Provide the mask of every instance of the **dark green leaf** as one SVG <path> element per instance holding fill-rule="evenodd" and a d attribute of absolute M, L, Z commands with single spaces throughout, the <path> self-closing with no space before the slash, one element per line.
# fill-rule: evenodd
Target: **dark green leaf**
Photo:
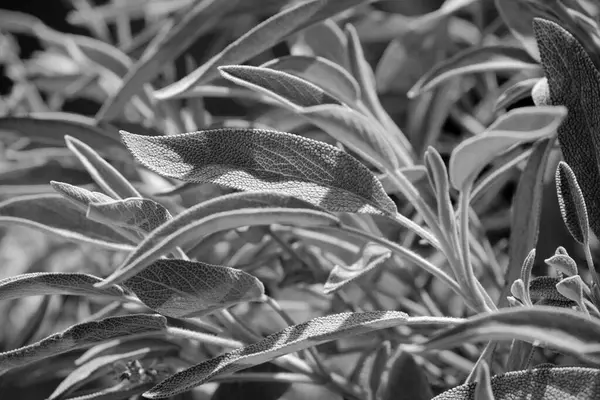
<path fill-rule="evenodd" d="M 377 394 L 377 398 L 383 400 L 429 400 L 434 396 L 425 373 L 422 366 L 418 364 L 410 353 L 398 350 L 387 363 L 383 378 Z"/>
<path fill-rule="evenodd" d="M 561 161 L 558 165 L 555 178 L 561 215 L 566 226 L 573 237 L 578 242 L 587 246 L 589 242 L 589 221 L 587 209 L 583 194 L 576 177 L 573 171 L 567 163 Z"/>

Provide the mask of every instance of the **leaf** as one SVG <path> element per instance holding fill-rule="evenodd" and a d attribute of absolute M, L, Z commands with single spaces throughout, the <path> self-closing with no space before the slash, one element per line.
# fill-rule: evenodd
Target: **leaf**
<path fill-rule="evenodd" d="M 335 15 L 340 12 L 366 2 L 365 0 L 309 0 L 287 8 L 256 26 L 245 34 L 230 44 L 223 50 L 184 78 L 154 93 L 155 98 L 165 100 L 186 91 L 190 90 L 193 86 L 207 83 L 218 77 L 218 66 L 240 64 L 261 53 L 282 41 L 288 36 L 323 20 Z"/>
<path fill-rule="evenodd" d="M 334 292 L 371 271 L 389 259 L 392 254 L 390 250 L 380 245 L 373 243 L 367 243 L 363 248 L 358 259 L 351 266 L 336 265 L 330 273 L 328 278 L 323 288 L 324 293 L 329 294 Z"/>
<path fill-rule="evenodd" d="M 297 37 L 290 46 L 290 51 L 292 55 L 299 55 L 303 56 L 310 55 L 327 59 L 343 68 L 348 69 L 349 63 L 347 51 L 347 41 L 343 32 L 334 20 L 330 19 L 326 19 L 303 30 L 296 35 Z"/>
<path fill-rule="evenodd" d="M 369 170 L 348 154 L 332 146 L 316 141 L 285 133 L 253 129 L 220 129 L 162 137 L 146 137 L 123 132 L 123 139 L 129 149 L 144 166 L 163 176 L 191 182 L 208 182 L 239 190 L 263 190 L 278 191 L 298 198 L 332 211 L 359 212 L 381 214 L 395 214 L 397 210 L 395 205 L 383 190 L 381 184 Z"/>
<path fill-rule="evenodd" d="M 166 208 L 160 204 L 150 199 L 134 198 L 127 198 L 129 199 L 108 202 L 92 203 L 88 204 L 87 218 L 97 222 L 119 226 L 125 228 L 132 229 L 144 235 L 145 235 L 173 218 Z"/>
<path fill-rule="evenodd" d="M 288 73 L 301 78 L 317 86 L 338 100 L 349 105 L 355 105 L 360 98 L 360 89 L 355 79 L 342 67 L 322 57 L 296 56 L 288 56 L 272 60 L 260 66 L 262 68 L 268 68 Z"/>
<path fill-rule="evenodd" d="M 137 336 L 157 333 L 166 329 L 166 320 L 164 316 L 148 314 L 134 314 L 123 316 L 111 317 L 96 321 L 83 323 L 72 326 L 64 331 L 52 335 L 40 341 L 25 347 L 5 352 L 0 354 L 0 373 L 52 356 L 70 351 L 87 347 L 121 337 L 130 336 Z"/>
<path fill-rule="evenodd" d="M 279 208 L 245 208 L 239 210 L 217 213 L 202 219 L 190 222 L 185 226 L 166 237 L 135 259 L 129 261 L 102 282 L 98 287 L 102 287 L 120 282 L 139 273 L 159 257 L 178 247 L 197 243 L 201 239 L 205 238 L 214 233 L 247 226 L 277 224 L 303 227 L 330 225 L 339 225 L 340 221 L 331 214 L 317 211 Z"/>
<path fill-rule="evenodd" d="M 236 304 L 251 301 L 258 301 L 264 293 L 264 286 L 257 278 L 240 270 L 233 268 L 183 260 L 170 259 L 156 261 L 139 273 L 128 279 L 123 284 L 137 295 L 143 303 L 155 311 L 167 316 L 178 318 L 187 318 L 203 316 L 220 309 L 226 308 Z"/>
<path fill-rule="evenodd" d="M 231 351 L 177 373 L 166 379 L 143 395 L 151 399 L 164 398 L 183 392 L 209 381 L 216 376 L 232 373 L 269 361 L 280 356 L 332 341 L 344 337 L 357 335 L 405 324 L 409 319 L 405 313 L 393 311 L 375 311 L 371 312 L 334 314 L 323 317 L 316 318 L 300 324 L 291 326 L 248 346 Z"/>
<path fill-rule="evenodd" d="M 67 146 L 77 157 L 97 184 L 108 194 L 116 198 L 141 197 L 138 191 L 111 165 L 107 162 L 92 148 L 76 138 L 66 135 L 65 139 Z"/>
<path fill-rule="evenodd" d="M 600 393 L 600 370 L 594 368 L 572 367 L 543 367 L 527 370 L 510 372 L 492 377 L 490 382 L 495 400 L 529 399 L 544 400 L 551 400 L 555 399 L 568 400 L 589 399 L 598 397 Z M 476 400 L 475 393 L 476 382 L 458 386 L 437 396 L 432 400 Z"/>
<path fill-rule="evenodd" d="M 226 382 L 220 383 L 218 387 L 213 393 L 209 400 L 228 400 L 240 398 L 268 400 L 278 400 L 286 393 L 292 384 L 285 382 L 255 382 L 249 381 L 247 382 Z M 284 373 L 288 371 L 273 363 L 264 363 L 248 368 L 245 372 L 252 373 L 272 374 L 274 377 L 279 373 Z"/>
<path fill-rule="evenodd" d="M 16 225 L 25 226 L 52 235 L 57 235 L 71 241 L 88 243 L 115 250 L 127 250 L 131 249 L 125 238 L 107 226 L 97 223 L 86 218 L 84 214 L 72 206 L 70 201 L 65 199 L 59 195 L 51 194 L 31 195 L 12 198 L 0 203 L 0 225 Z"/>
<path fill-rule="evenodd" d="M 449 349 L 471 342 L 499 341 L 516 339 L 535 344 L 566 354 L 588 359 L 598 360 L 597 354 L 600 342 L 600 322 L 588 319 L 584 314 L 572 310 L 548 306 L 535 305 L 531 307 L 504 308 L 497 311 L 468 318 L 465 322 L 443 331 L 424 343 L 411 345 L 406 345 L 405 349 L 416 352 Z"/>
<path fill-rule="evenodd" d="M 70 273 L 48 272 L 46 273 L 28 273 L 10 277 L 0 280 L 0 301 L 30 296 L 47 295 L 56 295 L 99 296 L 117 298 L 123 298 L 124 294 L 123 290 L 117 286 L 103 289 L 94 288 L 94 284 L 103 280 L 93 275 L 78 273 Z"/>
<path fill-rule="evenodd" d="M 388 361 L 382 380 L 381 384 L 377 393 L 377 398 L 383 400 L 430 400 L 434 396 L 425 373 L 422 366 L 416 363 L 414 357 L 410 353 L 403 351 L 399 348 Z"/>
<path fill-rule="evenodd" d="M 531 95 L 531 92 L 534 87 L 540 80 L 540 78 L 530 78 L 521 81 L 511 86 L 502 93 L 498 98 L 494 107 L 495 110 L 506 108 L 521 100 L 525 99 Z M 541 104 L 535 103 L 537 105 Z"/>
<path fill-rule="evenodd" d="M 576 262 L 570 257 L 564 248 L 559 248 L 553 256 L 549 258 L 544 260 L 547 265 L 553 267 L 559 272 L 567 276 L 573 276 L 578 274 L 578 270 Z"/>
<path fill-rule="evenodd" d="M 21 117 L 6 116 L 0 118 L 0 134 L 4 131 L 16 132 L 38 142 L 56 145 L 64 146 L 65 135 L 74 137 L 88 144 L 102 154 L 130 163 L 131 157 L 118 139 L 118 130 L 110 131 L 96 127 L 94 120 L 81 115 L 61 112 L 49 112 L 47 113 L 34 113 Z"/>
<path fill-rule="evenodd" d="M 535 141 L 542 138 L 551 136 L 559 126 L 567 114 L 566 108 L 559 106 L 540 106 L 538 107 L 524 107 L 512 110 L 500 118 L 487 129 L 484 133 L 468 139 L 456 146 L 452 152 L 449 167 L 450 180 L 455 188 L 460 189 L 468 180 L 474 180 L 486 164 L 495 156 L 507 150 L 512 146 L 519 143 Z"/>
<path fill-rule="evenodd" d="M 528 53 L 521 48 L 503 45 L 489 45 L 491 46 L 469 48 L 458 53 L 454 56 L 443 62 L 435 66 L 421 77 L 417 83 L 408 91 L 408 97 L 412 98 L 431 90 L 451 78 L 463 75 L 483 72 L 498 71 L 511 71 L 520 72 L 526 70 L 535 70 L 539 68 L 536 61 L 530 57 Z"/>
<path fill-rule="evenodd" d="M 589 242 L 589 221 L 587 209 L 580 186 L 574 173 L 567 163 L 560 161 L 557 167 L 556 174 L 556 184 L 561 216 L 571 235 L 576 241 L 587 246 Z"/>
<path fill-rule="evenodd" d="M 104 103 L 96 115 L 96 120 L 110 120 L 122 113 L 128 101 L 143 90 L 143 85 L 149 82 L 160 73 L 166 64 L 172 62 L 201 36 L 216 26 L 224 15 L 237 5 L 238 0 L 223 1 L 217 0 L 204 0 L 194 4 L 182 17 L 160 42 L 156 44 L 156 38 L 146 50 L 139 61 L 132 67 L 124 78 L 122 87 Z"/>
<path fill-rule="evenodd" d="M 477 369 L 477 381 L 475 387 L 475 395 L 474 395 L 477 400 L 495 400 L 492 387 L 489 367 L 486 362 L 482 360 Z"/>
<path fill-rule="evenodd" d="M 572 169 L 581 187 L 589 215 L 590 227 L 597 237 L 600 233 L 600 207 L 597 202 L 600 197 L 600 177 L 597 154 L 600 150 L 600 138 L 597 134 L 597 128 L 600 124 L 600 117 L 597 112 L 597 100 L 600 96 L 600 74 L 583 48 L 572 35 L 556 23 L 540 19 L 534 19 L 534 29 L 548 83 L 552 104 L 563 105 L 569 109 L 568 116 L 558 130 L 558 138 L 565 161 Z"/>
<path fill-rule="evenodd" d="M 500 308 L 507 305 L 506 297 L 511 284 L 519 277 L 522 264 L 531 250 L 536 247 L 538 238 L 544 183 L 544 177 L 550 152 L 554 143 L 552 139 L 543 139 L 534 144 L 532 152 L 528 159 L 524 170 L 521 175 L 513 201 L 511 216 L 511 232 L 509 242 L 509 262 L 504 275 L 505 284 L 498 301 Z"/>
<path fill-rule="evenodd" d="M 137 382 L 132 382 L 126 381 L 120 382 L 113 386 L 99 390 L 101 391 L 90 393 L 86 392 L 87 394 L 75 397 L 70 397 L 69 400 L 126 400 L 139 395 L 154 385 L 154 381 L 153 377 L 150 381 L 144 380 Z"/>

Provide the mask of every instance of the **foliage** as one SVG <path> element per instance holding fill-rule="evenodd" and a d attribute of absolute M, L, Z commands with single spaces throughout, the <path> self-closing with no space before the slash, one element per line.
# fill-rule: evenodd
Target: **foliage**
<path fill-rule="evenodd" d="M 31 399 L 228 399 L 251 394 L 269 399 L 325 398 L 366 400 L 429 399 L 595 398 L 599 396 L 600 332 L 600 281 L 595 268 L 600 230 L 600 123 L 596 111 L 600 95 L 600 5 L 589 0 L 435 0 L 416 2 L 385 0 L 149 0 L 97 2 L 74 1 L 69 21 L 88 30 L 85 36 L 58 32 L 31 15 L 0 10 L 0 55 L 12 88 L 0 98 L 0 253 L 4 267 L 0 275 L 0 397 L 17 398 L 34 386 Z M 33 36 L 42 47 L 32 58 L 20 58 L 19 39 Z M 94 104 L 96 115 L 86 115 L 71 108 L 82 101 Z"/>

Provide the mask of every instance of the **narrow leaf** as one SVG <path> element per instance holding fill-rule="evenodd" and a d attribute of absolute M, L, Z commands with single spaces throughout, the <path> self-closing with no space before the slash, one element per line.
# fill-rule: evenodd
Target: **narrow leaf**
<path fill-rule="evenodd" d="M 577 181 L 575 174 L 568 164 L 561 160 L 558 165 L 556 173 L 556 185 L 561 215 L 566 226 L 574 239 L 580 243 L 586 245 L 589 243 L 589 220 L 586 206 L 582 191 Z"/>
<path fill-rule="evenodd" d="M 126 280 L 123 284 L 137 295 L 143 303 L 157 312 L 170 317 L 181 318 L 199 317 L 239 303 L 251 301 L 258 301 L 264 293 L 264 286 L 259 280 L 251 275 L 240 270 L 224 266 L 217 266 L 204 263 L 181 260 L 170 259 L 168 260 L 158 260 L 138 274 Z"/>
<path fill-rule="evenodd" d="M 24 297 L 42 295 L 65 295 L 88 296 L 96 296 L 118 298 L 122 298 L 124 294 L 123 290 L 117 286 L 103 289 L 99 289 L 93 286 L 103 280 L 92 275 L 79 273 L 68 273 L 48 272 L 46 273 L 30 273 L 18 275 L 0 280 L 0 301 Z"/>
<path fill-rule="evenodd" d="M 166 379 L 143 395 L 151 399 L 165 398 L 188 390 L 209 381 L 216 376 L 232 373 L 273 359 L 280 356 L 349 336 L 357 335 L 404 324 L 408 321 L 408 317 L 405 313 L 393 311 L 375 311 L 359 313 L 342 313 L 316 318 L 301 324 L 291 326 L 260 341 L 243 348 L 237 349 L 201 363 L 178 373 Z"/>
<path fill-rule="evenodd" d="M 449 164 L 450 180 L 455 188 L 460 189 L 466 181 L 475 179 L 480 172 L 491 159 L 517 143 L 531 142 L 542 138 L 551 136 L 559 126 L 567 113 L 566 108 L 558 106 L 547 106 L 543 107 L 525 107 L 513 110 L 502 117 L 488 128 L 485 132 L 462 142 L 453 150 Z"/>
<path fill-rule="evenodd" d="M 521 81 L 511 86 L 502 93 L 498 98 L 494 107 L 495 110 L 499 110 L 510 106 L 519 101 L 531 96 L 531 93 L 534 87 L 540 80 L 540 78 L 529 78 Z M 538 102 L 534 104 L 539 105 Z"/>
<path fill-rule="evenodd" d="M 96 203 L 113 202 L 114 200 L 110 197 L 102 193 L 89 190 L 62 182 L 50 181 L 50 184 L 54 190 L 72 203 L 74 207 L 76 207 L 86 213 L 89 204 Z"/>
<path fill-rule="evenodd" d="M 495 45 L 491 46 L 478 47 L 466 49 L 447 60 L 435 66 L 430 70 L 412 87 L 408 93 L 409 98 L 413 98 L 434 88 L 451 78 L 462 75 L 494 71 L 513 71 L 518 72 L 526 70 L 535 70 L 539 68 L 536 61 L 530 57 L 526 51 L 520 48 L 503 45 Z"/>
<path fill-rule="evenodd" d="M 150 199 L 134 198 L 127 198 L 129 199 L 108 202 L 92 203 L 88 204 L 87 218 L 97 222 L 115 225 L 125 228 L 132 229 L 140 233 L 145 235 L 173 218 L 166 208 L 160 204 Z"/>
<path fill-rule="evenodd" d="M 155 97 L 159 99 L 167 99 L 188 90 L 196 85 L 207 83 L 218 77 L 218 66 L 240 64 L 259 54 L 277 44 L 290 35 L 345 10 L 366 2 L 365 0 L 309 0 L 287 8 L 256 26 L 197 69 L 182 79 L 154 93 Z"/>
<path fill-rule="evenodd" d="M 475 392 L 474 397 L 478 400 L 495 400 L 492 387 L 489 367 L 485 361 L 480 361 L 482 362 L 478 365 L 477 374 L 477 381 L 475 387 Z"/>
<path fill-rule="evenodd" d="M 148 137 L 122 132 L 123 139 L 129 149 L 142 164 L 160 175 L 190 182 L 209 182 L 240 190 L 268 190 L 277 191 L 300 198 L 331 211 L 362 212 L 380 214 L 395 214 L 397 210 L 395 205 L 383 190 L 380 182 L 366 167 L 343 151 L 323 143 L 290 134 L 272 131 L 239 129 L 221 129 L 161 137 Z"/>
<path fill-rule="evenodd" d="M 5 352 L 0 354 L 0 373 L 52 356 L 70 351 L 87 347 L 121 337 L 157 333 L 166 329 L 166 320 L 163 316 L 147 314 L 130 315 L 106 318 L 102 320 L 74 325 L 66 330 L 52 335 L 40 341 L 25 347 Z"/>

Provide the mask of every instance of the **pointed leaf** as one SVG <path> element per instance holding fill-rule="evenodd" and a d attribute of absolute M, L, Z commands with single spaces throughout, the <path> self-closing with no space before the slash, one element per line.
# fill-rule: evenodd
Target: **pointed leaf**
<path fill-rule="evenodd" d="M 540 82 L 540 78 L 529 78 L 521 81 L 511 86 L 502 93 L 498 98 L 494 107 L 495 110 L 506 108 L 521 100 L 522 100 L 532 95 L 531 94 L 532 90 L 537 83 Z M 535 103 L 537 105 L 541 104 Z"/>
<path fill-rule="evenodd" d="M 495 400 L 492 387 L 489 367 L 486 362 L 482 360 L 478 366 L 477 373 L 477 381 L 475 387 L 475 392 L 474 397 L 478 400 Z"/>
<path fill-rule="evenodd" d="M 383 190 L 381 184 L 369 170 L 348 154 L 332 146 L 316 141 L 289 134 L 272 131 L 239 129 L 222 129 L 161 137 L 146 137 L 123 132 L 123 139 L 129 149 L 142 164 L 160 175 L 190 182 L 209 182 L 240 190 L 265 190 L 280 191 L 320 206 L 331 211 L 361 212 L 381 214 L 395 214 L 397 210 L 395 205 Z"/>
<path fill-rule="evenodd" d="M 56 295 L 97 296 L 118 298 L 122 298 L 124 294 L 123 290 L 117 286 L 103 289 L 97 288 L 93 285 L 103 280 L 93 275 L 78 273 L 49 273 L 30 273 L 18 275 L 0 280 L 0 301 L 30 296 L 45 295 Z"/>
<path fill-rule="evenodd" d="M 451 58 L 435 66 L 430 70 L 412 87 L 408 93 L 409 98 L 413 98 L 419 95 L 431 90 L 451 78 L 463 75 L 483 72 L 498 71 L 513 71 L 518 72 L 526 70 L 535 70 L 539 68 L 537 62 L 529 56 L 527 52 L 521 48 L 502 45 L 496 45 L 492 46 L 478 47 L 463 50 Z"/>
<path fill-rule="evenodd" d="M 50 235 L 56 235 L 72 241 L 88 243 L 116 250 L 129 250 L 128 240 L 105 225 L 87 219 L 83 213 L 74 207 L 70 201 L 56 194 L 49 194 L 45 195 L 34 195 L 17 197 L 0 203 L 0 225 L 20 225 L 38 230 Z"/>
<path fill-rule="evenodd" d="M 190 74 L 182 79 L 154 93 L 155 97 L 159 99 L 167 99 L 188 90 L 196 85 L 207 83 L 219 76 L 217 67 L 224 65 L 240 64 L 259 54 L 277 44 L 290 35 L 345 10 L 366 2 L 365 0 L 309 0 L 287 8 L 256 26 Z"/>
<path fill-rule="evenodd" d="M 25 347 L 5 352 L 0 354 L 0 373 L 55 355 L 105 342 L 120 337 L 146 335 L 160 332 L 166 329 L 166 320 L 164 316 L 147 314 L 130 315 L 106 318 L 98 321 L 77 324 L 59 333 L 54 334 L 40 341 Z"/>
<path fill-rule="evenodd" d="M 416 363 L 413 355 L 399 349 L 388 361 L 380 387 L 377 393 L 377 398 L 383 400 L 429 400 L 434 396 L 422 366 Z"/>
<path fill-rule="evenodd" d="M 264 293 L 264 286 L 259 280 L 251 275 L 240 270 L 224 266 L 211 265 L 205 263 L 171 259 L 167 260 L 158 260 L 138 274 L 122 283 L 137 295 L 143 303 L 155 311 L 167 316 L 178 318 L 186 318 L 202 316 L 239 303 L 259 300 Z"/>
<path fill-rule="evenodd" d="M 347 41 L 344 33 L 333 19 L 327 19 L 322 22 L 313 25 L 303 30 L 297 34 L 297 38 L 290 47 L 290 51 L 292 55 L 310 55 L 327 59 L 343 68 L 348 69 L 349 64 L 347 50 Z"/>
<path fill-rule="evenodd" d="M 61 182 L 51 181 L 50 184 L 55 191 L 64 197 L 64 198 L 72 203 L 74 207 L 76 207 L 84 212 L 86 212 L 89 205 L 95 203 L 114 202 L 114 199 L 102 193 L 88 190 L 87 189 Z"/>
<path fill-rule="evenodd" d="M 166 379 L 143 395 L 151 399 L 165 398 L 188 390 L 209 381 L 216 376 L 232 373 L 273 359 L 280 356 L 349 336 L 353 336 L 391 327 L 406 324 L 409 319 L 405 313 L 393 311 L 375 311 L 359 313 L 342 313 L 316 318 L 301 324 L 291 326 L 260 341 L 243 348 L 237 349 L 201 363 L 178 373 Z"/>
<path fill-rule="evenodd" d="M 65 137 L 67 146 L 77 157 L 97 184 L 108 194 L 117 198 L 141 197 L 138 191 L 111 165 L 103 159 L 96 151 L 86 144 L 79 140 L 70 136 Z"/>
<path fill-rule="evenodd" d="M 529 370 L 510 372 L 492 377 L 490 382 L 495 400 L 529 399 L 544 400 L 558 399 L 565 400 L 591 399 L 600 396 L 600 370 L 594 368 L 572 367 L 542 367 Z M 432 400 L 478 400 L 475 396 L 476 383 L 470 383 L 456 387 L 437 396 Z"/>
<path fill-rule="evenodd" d="M 367 243 L 362 250 L 359 257 L 352 265 L 348 266 L 336 265 L 330 273 L 328 278 L 322 290 L 327 294 L 332 293 L 340 289 L 349 283 L 357 279 L 366 274 L 390 258 L 392 254 L 390 250 L 380 245 L 372 243 Z"/>
<path fill-rule="evenodd" d="M 544 260 L 546 264 L 556 269 L 567 276 L 572 276 L 578 274 L 578 270 L 576 262 L 567 254 L 562 254 L 557 251 L 557 253 L 548 259 Z"/>
<path fill-rule="evenodd" d="M 451 182 L 456 189 L 460 189 L 467 181 L 475 179 L 480 172 L 491 159 L 514 145 L 519 143 L 535 141 L 542 138 L 551 136 L 556 130 L 567 114 L 566 108 L 558 106 L 546 106 L 542 107 L 524 107 L 513 110 L 500 118 L 483 133 L 462 142 L 452 151 L 449 168 Z"/>
<path fill-rule="evenodd" d="M 150 199 L 134 198 L 127 198 L 129 199 L 108 202 L 92 203 L 88 204 L 87 218 L 97 222 L 110 224 L 134 230 L 144 235 L 152 231 L 161 225 L 172 219 L 172 217 L 168 210 L 160 204 Z"/>
<path fill-rule="evenodd" d="M 558 130 L 558 138 L 565 161 L 572 169 L 582 190 L 592 230 L 598 237 L 600 233 L 600 206 L 597 201 L 600 197 L 600 174 L 598 165 L 598 154 L 600 150 L 600 138 L 597 133 L 597 128 L 600 124 L 600 116 L 597 112 L 597 102 L 600 97 L 600 74 L 584 49 L 572 35 L 556 23 L 540 19 L 534 19 L 534 29 L 548 83 L 552 104 L 563 105 L 569 109 L 568 116 Z"/>
<path fill-rule="evenodd" d="M 561 215 L 564 222 L 572 236 L 578 242 L 587 246 L 589 242 L 589 221 L 587 209 L 581 188 L 573 171 L 567 163 L 560 161 L 557 167 L 556 176 L 556 185 Z"/>

